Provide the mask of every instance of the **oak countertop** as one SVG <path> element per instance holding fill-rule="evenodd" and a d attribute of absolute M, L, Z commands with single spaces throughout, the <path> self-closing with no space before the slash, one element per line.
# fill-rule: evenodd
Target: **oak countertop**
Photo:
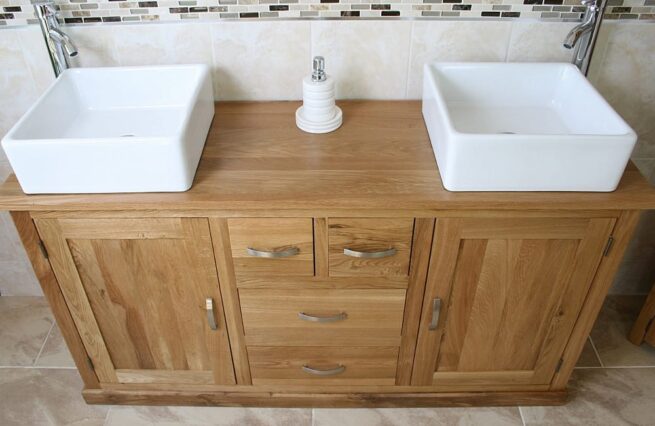
<path fill-rule="evenodd" d="M 236 214 L 301 213 L 315 214 L 342 211 L 402 211 L 410 215 L 427 215 L 436 210 L 600 210 L 655 209 L 655 190 L 632 164 L 628 167 L 617 190 L 610 193 L 537 192 L 448 192 L 443 188 L 423 120 L 420 101 L 339 101 L 345 116 L 343 126 L 335 132 L 323 135 L 311 135 L 296 129 L 294 113 L 300 102 L 216 103 L 216 114 L 192 188 L 182 193 L 88 194 L 64 195 L 25 195 L 13 175 L 0 186 L 0 210 L 60 211 L 87 210 L 103 211 L 114 210 L 164 211 L 177 210 L 213 210 Z"/>

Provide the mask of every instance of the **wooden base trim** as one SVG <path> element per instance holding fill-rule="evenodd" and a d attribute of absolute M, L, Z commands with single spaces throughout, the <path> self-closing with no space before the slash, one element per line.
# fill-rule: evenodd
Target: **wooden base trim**
<path fill-rule="evenodd" d="M 250 406 L 273 407 L 310 407 L 323 408 L 338 407 L 342 408 L 375 407 L 458 407 L 486 406 L 539 406 L 562 405 L 567 402 L 567 391 L 491 392 L 433 393 L 328 393 L 314 394 L 310 393 L 238 392 L 208 392 L 178 391 L 85 389 L 82 394 L 87 403 L 93 404 L 207 406 Z"/>

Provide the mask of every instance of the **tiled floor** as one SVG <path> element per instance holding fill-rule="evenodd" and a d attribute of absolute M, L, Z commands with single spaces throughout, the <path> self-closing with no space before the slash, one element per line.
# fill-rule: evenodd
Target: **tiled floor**
<path fill-rule="evenodd" d="M 305 425 L 309 426 L 430 425 L 621 425 L 626 424 L 655 425 L 655 349 L 646 346 L 634 347 L 624 337 L 645 298 L 638 296 L 613 296 L 608 299 L 582 355 L 571 383 L 572 399 L 567 405 L 558 407 L 395 409 L 296 409 L 92 406 L 85 404 L 80 395 L 82 385 L 59 331 L 43 298 L 35 297 L 0 297 L 0 425 L 91 425 L 122 426 L 164 424 L 168 426 L 179 425 Z"/>

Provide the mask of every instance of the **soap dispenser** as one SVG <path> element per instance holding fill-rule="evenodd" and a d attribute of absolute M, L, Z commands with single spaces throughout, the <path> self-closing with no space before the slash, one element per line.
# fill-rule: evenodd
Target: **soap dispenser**
<path fill-rule="evenodd" d="M 342 122 L 342 111 L 335 103 L 335 86 L 334 79 L 325 73 L 325 59 L 319 55 L 313 58 L 313 73 L 303 79 L 303 105 L 296 112 L 296 122 L 298 127 L 305 132 L 314 133 L 327 133 L 335 130 L 341 126 Z"/>

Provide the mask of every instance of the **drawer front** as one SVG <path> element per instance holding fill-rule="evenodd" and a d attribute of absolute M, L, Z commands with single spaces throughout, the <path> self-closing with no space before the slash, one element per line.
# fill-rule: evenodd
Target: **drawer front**
<path fill-rule="evenodd" d="M 248 353 L 250 361 L 252 380 L 254 385 L 278 384 L 302 384 L 345 385 L 351 384 L 368 385 L 395 385 L 395 379 L 398 355 L 398 347 L 248 347 Z"/>
<path fill-rule="evenodd" d="M 410 218 L 388 219 L 330 218 L 328 228 L 329 250 L 329 274 L 334 277 L 353 276 L 408 276 L 409 270 L 409 263 L 414 220 Z"/>
<path fill-rule="evenodd" d="M 336 290 L 330 289 L 304 290 L 240 289 L 239 293 L 246 340 L 247 345 L 270 346 L 398 346 L 400 342 L 405 296 L 405 289 L 363 290 Z"/>
<path fill-rule="evenodd" d="M 312 218 L 239 218 L 228 220 L 232 256 L 237 277 L 242 276 L 266 276 L 277 275 L 300 276 L 314 276 L 313 231 Z"/>

